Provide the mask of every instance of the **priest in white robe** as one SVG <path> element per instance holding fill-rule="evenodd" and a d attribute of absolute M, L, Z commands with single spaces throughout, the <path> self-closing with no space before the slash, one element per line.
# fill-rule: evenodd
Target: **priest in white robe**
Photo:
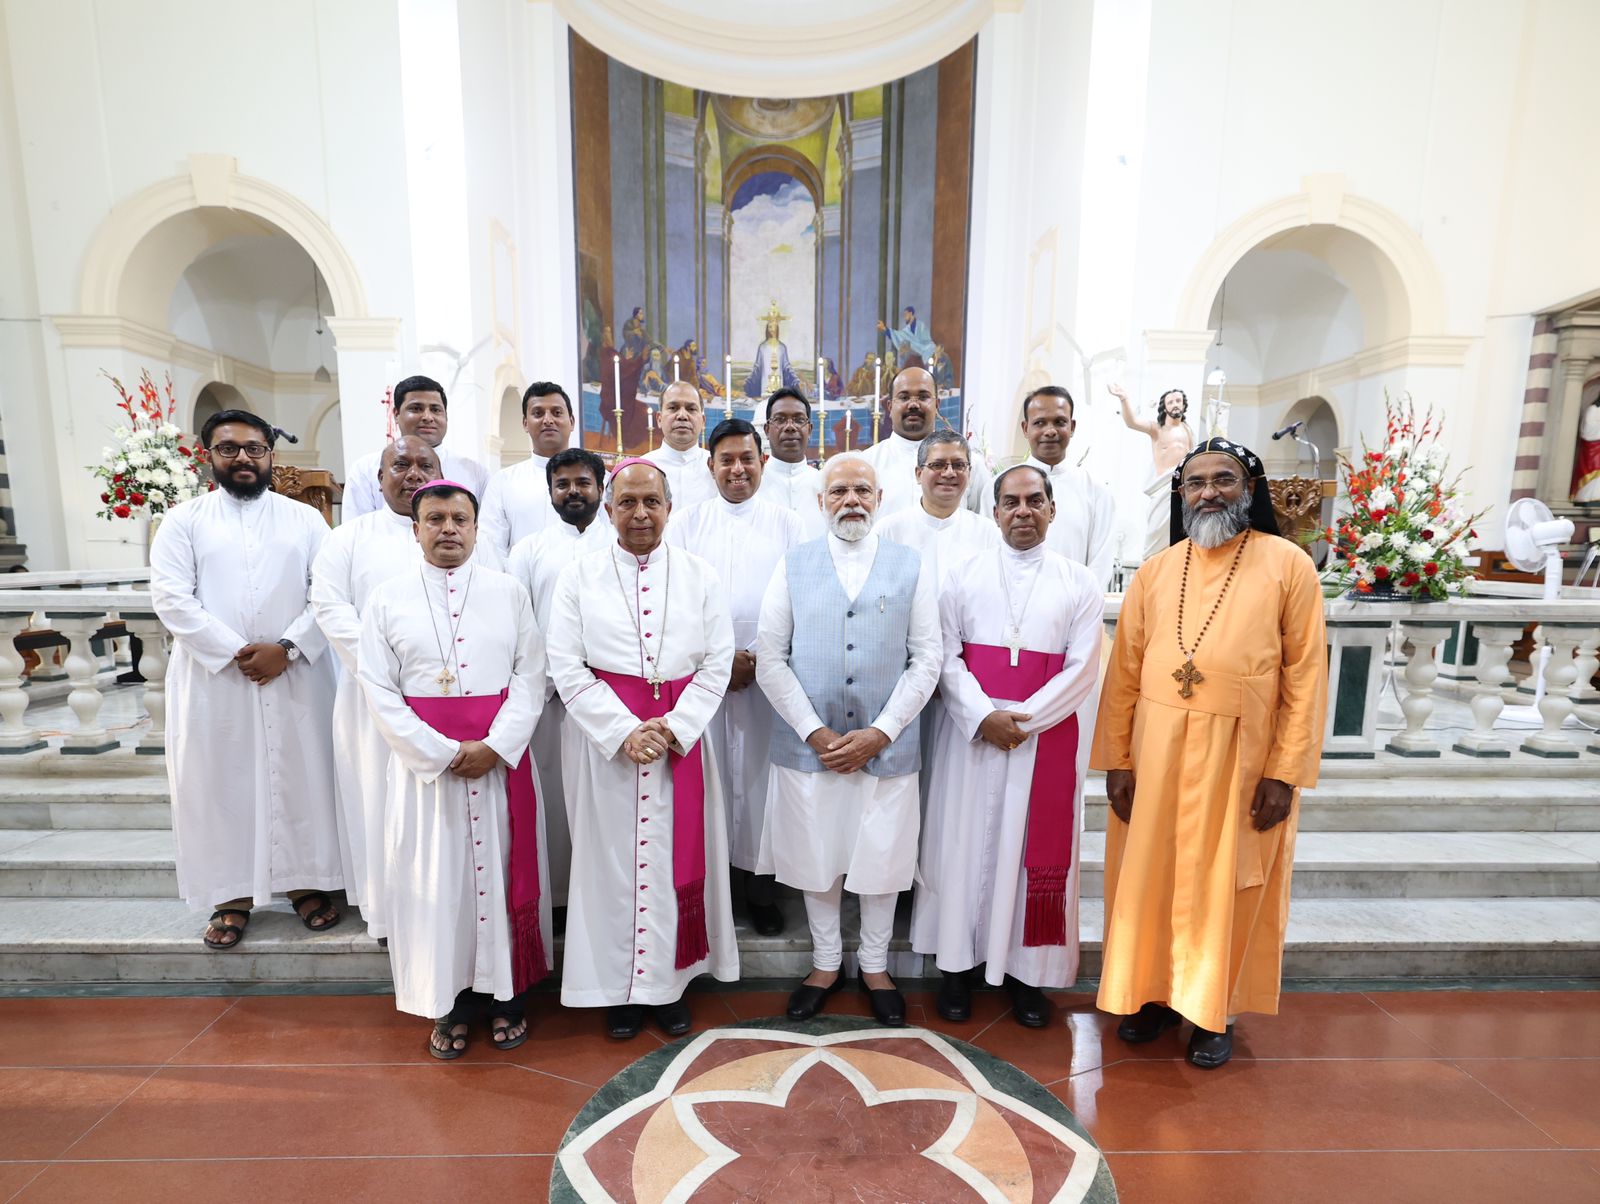
<path fill-rule="evenodd" d="M 450 479 L 462 482 L 480 497 L 488 481 L 488 471 L 475 460 L 457 454 L 441 446 L 448 429 L 448 404 L 443 386 L 426 376 L 412 376 L 401 381 L 393 388 L 392 399 L 396 435 L 415 435 L 424 439 L 438 454 L 443 472 Z M 378 481 L 381 448 L 360 457 L 351 465 L 341 501 L 341 522 L 385 508 Z"/>
<path fill-rule="evenodd" d="M 1004 545 L 968 560 L 949 577 L 941 594 L 944 711 L 934 745 L 932 782 L 912 924 L 913 950 L 934 957 L 944 979 L 936 1005 L 942 1017 L 960 1022 L 972 1015 L 967 972 L 982 962 L 986 981 L 1010 990 L 1014 1018 L 1027 1028 L 1047 1025 L 1051 1008 L 1040 988 L 1065 988 L 1075 980 L 1078 966 L 1078 874 L 1082 800 L 1100 651 L 1103 593 L 1087 568 L 1047 549 L 1047 534 L 1055 513 L 1047 474 L 1027 464 L 1003 471 L 996 483 L 996 515 Z"/>
<path fill-rule="evenodd" d="M 662 542 L 672 505 L 667 475 L 647 459 L 622 460 L 606 486 L 606 506 L 618 539 L 610 548 L 571 563 L 557 582 L 548 637 L 551 673 L 572 723 L 586 736 L 581 755 L 563 764 L 567 794 L 574 800 L 573 853 L 561 996 L 568 1006 L 607 1007 L 607 1035 L 626 1040 L 641 1032 L 647 1006 L 667 1036 L 686 1033 L 692 1021 L 682 993 L 700 973 L 735 982 L 740 970 L 728 886 L 724 806 L 708 726 L 721 705 L 733 665 L 733 635 L 721 581 L 705 560 Z"/>
<path fill-rule="evenodd" d="M 806 461 L 808 450 L 812 445 L 814 431 L 810 403 L 799 390 L 781 389 L 774 392 L 767 401 L 764 427 L 770 458 L 764 467 L 759 492 L 761 499 L 783 508 L 796 515 L 801 525 L 801 537 L 807 540 L 821 537 L 827 531 L 820 500 L 820 471 Z"/>
<path fill-rule="evenodd" d="M 419 437 L 402 435 L 384 450 L 380 463 L 384 508 L 341 524 L 324 539 L 313 567 L 309 597 L 319 628 L 338 657 L 340 671 L 332 719 L 333 743 L 339 751 L 336 763 L 343 864 L 348 902 L 359 907 L 372 937 L 383 940 L 388 934 L 382 918 L 382 830 L 390 748 L 375 724 L 356 675 L 362 613 L 377 584 L 422 563 L 409 505 L 415 491 L 440 476 L 436 451 Z"/>
<path fill-rule="evenodd" d="M 499 471 L 489 479 L 481 504 L 480 542 L 492 545 L 503 561 L 517 542 L 559 522 L 551 502 L 546 471 L 550 458 L 569 446 L 576 419 L 570 399 L 558 383 L 538 380 L 529 385 L 522 398 L 522 427 L 531 440 L 532 452 L 528 458 Z"/>
<path fill-rule="evenodd" d="M 685 380 L 673 382 L 662 392 L 659 419 L 663 443 L 642 457 L 658 466 L 667 477 L 673 500 L 672 504 L 679 513 L 717 495 L 710 473 L 708 451 L 699 444 L 705 429 L 704 402 L 696 386 Z"/>
<path fill-rule="evenodd" d="M 414 493 L 413 512 L 423 562 L 377 586 L 365 610 L 357 669 L 376 724 L 391 748 L 383 845 L 388 944 L 398 1010 L 435 1020 L 427 1048 L 434 1058 L 451 1061 L 466 1052 L 470 1023 L 487 1018 L 493 1045 L 507 1051 L 528 1038 L 522 998 L 551 968 L 551 909 L 540 852 L 537 786 L 527 748 L 543 702 L 544 658 L 526 590 L 506 574 L 469 562 L 476 539 L 477 499 L 459 483 L 435 480 Z"/>
<path fill-rule="evenodd" d="M 548 633 L 554 589 L 561 573 L 575 558 L 607 548 L 615 542 L 615 532 L 607 522 L 597 520 L 606 470 L 599 456 L 583 448 L 567 448 L 554 454 L 547 463 L 549 504 L 558 521 L 518 541 L 512 551 L 506 571 L 521 581 L 529 592 L 539 632 Z M 565 756 L 577 756 L 584 739 L 576 726 L 565 722 L 566 711 L 547 672 L 544 707 L 532 741 L 534 763 L 539 776 L 550 891 L 555 907 L 567 906 L 571 858 L 571 804 L 564 787 L 562 763 Z"/>
<path fill-rule="evenodd" d="M 938 681 L 940 657 L 936 590 L 916 551 L 880 538 L 871 530 L 879 495 L 873 468 L 860 453 L 846 452 L 830 459 L 823 470 L 823 495 L 829 518 L 829 535 L 791 549 L 768 589 L 760 616 L 756 663 L 757 681 L 778 714 L 771 747 L 772 770 L 759 868 L 803 893 L 813 947 L 813 971 L 791 994 L 786 1014 L 799 1021 L 815 1015 L 842 983 L 841 890 L 858 894 L 861 921 L 857 960 L 874 1015 L 885 1026 L 905 1024 L 905 1001 L 888 973 L 888 951 L 898 894 L 912 885 L 918 856 L 920 752 L 916 720 Z"/>
<path fill-rule="evenodd" d="M 1102 590 L 1110 588 L 1115 551 L 1116 517 L 1112 493 L 1081 467 L 1067 462 L 1069 444 L 1075 431 L 1074 403 L 1067 389 L 1050 384 L 1033 390 L 1024 400 L 1020 427 L 1030 446 L 1030 455 L 1025 462 L 1046 472 L 1050 478 L 1056 514 L 1050 523 L 1046 544 L 1051 550 L 1089 568 Z"/>
<path fill-rule="evenodd" d="M 1000 542 L 993 518 L 965 508 L 965 503 L 973 466 L 970 448 L 965 438 L 953 431 L 936 431 L 918 443 L 916 477 L 920 495 L 917 505 L 884 518 L 876 527 L 880 537 L 916 549 L 933 572 L 936 589 L 941 587 L 952 569 L 976 553 Z"/>
<path fill-rule="evenodd" d="M 757 497 L 764 461 L 755 427 L 743 419 L 722 420 L 708 439 L 712 475 L 720 495 L 679 515 L 669 528 L 668 543 L 694 553 L 715 569 L 731 612 L 735 652 L 727 696 L 711 724 L 713 749 L 726 805 L 731 865 L 743 873 L 746 905 L 757 934 L 772 937 L 783 930 L 783 916 L 776 904 L 773 877 L 756 872 L 766 811 L 770 745 L 774 721 L 773 709 L 755 681 L 757 627 L 765 590 L 788 549 L 801 541 L 799 520 L 791 513 Z"/>
<path fill-rule="evenodd" d="M 915 508 L 921 495 L 916 476 L 919 444 L 938 427 L 938 397 L 932 376 L 923 368 L 906 368 L 893 377 L 889 402 L 889 413 L 892 431 L 863 453 L 876 470 L 883 498 L 878 517 L 882 521 L 903 510 Z M 988 499 L 991 477 L 986 465 L 975 461 L 962 505 L 978 514 L 987 514 L 991 507 Z"/>
<path fill-rule="evenodd" d="M 271 425 L 245 410 L 226 410 L 208 419 L 200 432 L 218 489 L 176 507 L 158 528 L 150 550 L 152 605 L 174 641 L 166 675 L 166 749 L 179 893 L 193 909 L 214 909 L 203 939 L 209 949 L 232 949 L 243 939 L 252 907 L 268 905 L 275 894 L 287 894 L 306 927 L 324 931 L 341 919 L 328 894 L 345 886 L 340 856 L 331 721 L 334 687 L 332 659 L 307 599 L 312 566 L 329 528 L 317 510 L 269 491 L 274 435 Z"/>

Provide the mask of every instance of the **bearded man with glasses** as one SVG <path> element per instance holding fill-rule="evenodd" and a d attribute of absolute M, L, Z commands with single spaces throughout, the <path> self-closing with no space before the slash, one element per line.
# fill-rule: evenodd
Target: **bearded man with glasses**
<path fill-rule="evenodd" d="M 1249 448 L 1215 437 L 1188 454 L 1171 478 L 1171 546 L 1141 564 L 1123 602 L 1098 714 L 1089 766 L 1104 770 L 1110 807 L 1105 856 L 1105 928 L 1099 1008 L 1124 1016 L 1117 1035 L 1128 1043 L 1150 1042 L 1185 1018 L 1193 1023 L 1187 1060 L 1212 1069 L 1231 1058 L 1234 1016 L 1242 1012 L 1277 1013 L 1296 829 L 1295 794 L 1317 782 L 1326 711 L 1326 652 L 1322 590 L 1309 556 L 1278 534 L 1261 461 Z"/>
<path fill-rule="evenodd" d="M 214 909 L 203 940 L 210 950 L 233 949 L 242 940 L 253 906 L 266 906 L 276 894 L 287 894 L 300 921 L 315 932 L 333 927 L 342 917 L 328 895 L 344 887 L 335 805 L 332 712 L 335 690 L 332 659 L 308 599 L 311 569 L 328 529 L 317 510 L 270 492 L 274 428 L 245 410 L 227 410 L 208 418 L 200 433 L 219 489 L 176 507 L 156 532 L 150 551 L 152 604 L 174 641 L 166 678 L 168 713 L 166 745 L 179 892 L 196 910 Z"/>

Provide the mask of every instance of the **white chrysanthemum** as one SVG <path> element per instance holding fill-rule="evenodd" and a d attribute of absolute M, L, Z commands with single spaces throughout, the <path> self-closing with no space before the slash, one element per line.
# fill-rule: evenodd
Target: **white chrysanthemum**
<path fill-rule="evenodd" d="M 1391 509 L 1395 504 L 1395 494 L 1386 486 L 1381 486 L 1372 492 L 1370 496 L 1370 503 L 1373 509 Z"/>
<path fill-rule="evenodd" d="M 1373 531 L 1365 535 L 1360 542 L 1359 551 L 1364 552 L 1369 552 L 1381 549 L 1387 540 L 1383 532 Z"/>
<path fill-rule="evenodd" d="M 164 437 L 169 438 L 175 438 L 179 433 L 179 429 L 176 425 L 169 423 L 163 423 L 159 429 L 159 433 Z"/>
<path fill-rule="evenodd" d="M 1411 554 L 1418 560 L 1425 563 L 1436 558 L 1435 548 L 1427 542 L 1418 541 L 1411 546 Z"/>
<path fill-rule="evenodd" d="M 1411 540 L 1402 532 L 1394 532 L 1387 537 L 1388 544 L 1393 551 L 1402 556 L 1406 554 L 1411 546 Z"/>

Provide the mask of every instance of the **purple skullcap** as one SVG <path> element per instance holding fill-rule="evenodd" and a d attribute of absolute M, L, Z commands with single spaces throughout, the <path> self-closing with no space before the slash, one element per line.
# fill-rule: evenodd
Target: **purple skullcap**
<path fill-rule="evenodd" d="M 637 465 L 647 465 L 661 472 L 660 465 L 646 457 L 638 456 L 631 456 L 618 461 L 611 469 L 611 477 L 613 478 L 625 468 Z"/>
<path fill-rule="evenodd" d="M 467 493 L 475 498 L 477 497 L 470 488 L 458 482 L 449 479 L 439 478 L 430 481 L 413 492 L 412 498 L 414 502 L 418 494 L 430 489 L 438 487 L 447 487 Z"/>

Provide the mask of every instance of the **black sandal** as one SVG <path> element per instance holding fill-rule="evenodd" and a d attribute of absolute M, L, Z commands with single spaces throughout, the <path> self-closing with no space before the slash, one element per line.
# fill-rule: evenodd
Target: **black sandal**
<path fill-rule="evenodd" d="M 496 1016 L 491 1019 L 491 1040 L 496 1050 L 507 1051 L 517 1048 L 528 1040 L 532 1029 L 525 1015 L 520 1017 Z M 523 1026 L 521 1033 L 514 1037 L 504 1038 L 500 1035 L 519 1025 Z M 493 1023 L 497 1020 L 506 1020 L 506 1024 L 497 1026 Z"/>
<path fill-rule="evenodd" d="M 449 1017 L 435 1021 L 435 1026 L 427 1044 L 428 1051 L 432 1057 L 438 1060 L 454 1060 L 463 1056 L 468 1049 L 468 1031 L 456 1035 L 452 1030 L 457 1027 L 467 1029 L 466 1025 Z M 449 1048 L 441 1049 L 434 1043 L 433 1036 L 443 1037 L 449 1044 Z M 460 1048 L 455 1047 L 456 1040 L 462 1043 Z"/>
<path fill-rule="evenodd" d="M 342 918 L 342 913 L 336 909 L 328 895 L 318 890 L 301 896 L 290 904 L 306 929 L 316 932 L 326 931 L 337 925 Z M 309 901 L 316 901 L 317 905 L 309 912 L 302 911 L 301 906 Z M 318 924 L 312 921 L 331 913 L 333 918 L 324 923 Z"/>
<path fill-rule="evenodd" d="M 208 950 L 223 951 L 234 948 L 242 942 L 250 917 L 250 912 L 238 909 L 218 909 L 209 917 L 208 926 L 202 937 L 203 943 Z M 212 933 L 234 933 L 233 939 L 223 940 L 212 940 Z M 226 919 L 230 916 L 243 917 L 243 922 L 238 924 L 229 924 Z"/>

